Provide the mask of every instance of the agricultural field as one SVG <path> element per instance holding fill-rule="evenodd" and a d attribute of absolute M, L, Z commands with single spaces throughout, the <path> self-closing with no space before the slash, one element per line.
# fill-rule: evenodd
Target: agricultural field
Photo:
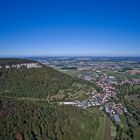
<path fill-rule="evenodd" d="M 127 78 L 140 78 L 140 74 L 132 74 L 127 71 L 111 70 L 104 70 L 105 73 L 109 75 L 114 76 L 116 77 L 118 81 L 122 81 L 126 79 Z"/>

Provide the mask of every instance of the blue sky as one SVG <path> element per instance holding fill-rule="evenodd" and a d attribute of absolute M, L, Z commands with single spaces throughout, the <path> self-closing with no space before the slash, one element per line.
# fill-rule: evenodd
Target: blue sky
<path fill-rule="evenodd" d="M 56 55 L 71 56 L 114 56 L 140 56 L 140 4 L 139 0 L 72 0 L 8 0 L 1 0 L 0 3 L 0 57 L 19 56 L 52 56 Z"/>

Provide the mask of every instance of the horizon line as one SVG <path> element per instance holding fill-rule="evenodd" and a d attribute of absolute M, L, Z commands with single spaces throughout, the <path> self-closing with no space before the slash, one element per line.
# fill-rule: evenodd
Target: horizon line
<path fill-rule="evenodd" d="M 140 57 L 140 54 L 139 56 L 125 55 L 127 56 L 123 55 L 116 55 L 112 56 L 106 55 L 24 55 L 26 56 L 22 55 L 24 56 L 18 55 L 10 55 L 12 56 L 8 55 L 10 56 L 6 55 L 8 56 L 0 56 L 0 58 L 23 58 L 38 57 L 125 57 L 123 58 L 128 57 L 132 58 L 136 57 Z"/>

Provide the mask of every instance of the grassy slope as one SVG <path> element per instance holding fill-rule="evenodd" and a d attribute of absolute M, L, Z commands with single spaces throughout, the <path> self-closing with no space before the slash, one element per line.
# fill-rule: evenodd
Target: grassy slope
<path fill-rule="evenodd" d="M 101 117 L 99 120 L 100 124 L 97 132 L 94 138 L 96 140 L 101 139 L 99 140 L 104 140 L 104 136 L 105 126 L 105 117 Z"/>

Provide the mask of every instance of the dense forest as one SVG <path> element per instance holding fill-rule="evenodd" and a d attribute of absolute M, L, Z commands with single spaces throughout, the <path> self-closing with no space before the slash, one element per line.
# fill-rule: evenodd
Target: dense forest
<path fill-rule="evenodd" d="M 38 102 L 20 101 L 9 98 L 0 98 L 0 140 L 15 140 L 13 139 L 20 140 L 83 140 L 93 138 L 95 135 L 99 124 L 99 120 L 94 121 L 95 117 L 95 114 L 89 113 L 85 110 L 83 110 L 78 108 L 62 106 L 51 105 L 46 102 Z"/>

